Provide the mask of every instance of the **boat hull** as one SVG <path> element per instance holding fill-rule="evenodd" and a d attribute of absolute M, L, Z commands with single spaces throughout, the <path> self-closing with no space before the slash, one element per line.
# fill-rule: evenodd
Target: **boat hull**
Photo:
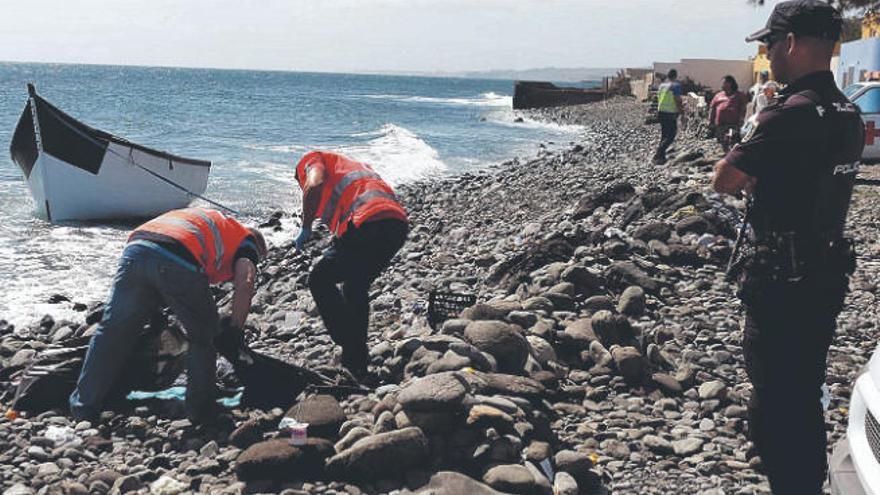
<path fill-rule="evenodd" d="M 187 206 L 196 195 L 202 195 L 206 189 L 211 162 L 181 157 L 146 147 L 88 126 L 61 111 L 37 95 L 33 87 L 29 86 L 30 97 L 16 127 L 10 149 L 11 156 L 21 169 L 35 203 L 36 214 L 49 221 L 139 219 L 158 215 L 167 211 Z"/>
<path fill-rule="evenodd" d="M 44 152 L 39 154 L 27 181 L 34 202 L 37 216 L 53 222 L 76 220 L 115 220 L 144 218 L 158 215 L 170 210 L 185 207 L 193 200 L 191 195 L 155 177 L 112 152 L 106 153 L 97 174 L 92 174 Z M 159 174 L 192 192 L 202 194 L 206 189 L 209 171 L 208 167 L 169 161 L 135 150 L 131 150 L 137 164 Z M 115 143 L 110 143 L 108 148 L 126 157 L 130 151 Z"/>

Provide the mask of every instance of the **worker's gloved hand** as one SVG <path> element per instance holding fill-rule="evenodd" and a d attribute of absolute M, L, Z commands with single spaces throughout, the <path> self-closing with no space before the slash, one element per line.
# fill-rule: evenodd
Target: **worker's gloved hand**
<path fill-rule="evenodd" d="M 301 251 L 306 243 L 311 237 L 312 231 L 310 227 L 302 227 L 300 232 L 295 241 L 295 246 L 297 250 Z"/>
<path fill-rule="evenodd" d="M 243 330 L 235 326 L 230 316 L 227 315 L 220 318 L 218 334 L 213 339 L 214 346 L 218 353 L 229 361 L 235 366 L 239 360 L 239 350 L 246 347 Z"/>

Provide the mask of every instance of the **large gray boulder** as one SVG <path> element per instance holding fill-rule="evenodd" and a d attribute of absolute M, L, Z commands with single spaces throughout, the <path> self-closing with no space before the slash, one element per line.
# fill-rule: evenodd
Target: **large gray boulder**
<path fill-rule="evenodd" d="M 328 440 L 310 437 L 306 439 L 306 444 L 301 446 L 293 446 L 288 439 L 275 439 L 257 443 L 253 445 L 240 454 L 236 462 L 235 471 L 239 479 L 246 481 L 266 479 L 276 480 L 315 476 L 323 471 L 325 459 L 334 452 L 333 446 Z"/>
<path fill-rule="evenodd" d="M 647 242 L 651 240 L 658 240 L 664 242 L 664 243 L 668 241 L 672 233 L 673 228 L 670 224 L 660 221 L 662 222 L 652 222 L 637 228 L 633 234 L 633 237 L 642 241 Z"/>
<path fill-rule="evenodd" d="M 465 381 L 457 376 L 454 372 L 443 372 L 415 379 L 400 390 L 397 400 L 405 410 L 415 411 L 447 411 L 459 409 L 468 391 Z"/>
<path fill-rule="evenodd" d="M 420 428 L 410 427 L 364 438 L 358 441 L 350 448 L 341 452 L 327 460 L 327 470 L 334 476 L 349 480 L 373 480 L 396 476 L 410 468 L 421 467 L 429 460 L 430 452 L 428 440 Z"/>
<path fill-rule="evenodd" d="M 641 316 L 644 312 L 646 304 L 646 299 L 644 290 L 640 287 L 636 286 L 630 286 L 622 293 L 617 307 L 617 311 L 622 314 L 633 316 Z"/>
<path fill-rule="evenodd" d="M 630 261 L 618 261 L 609 266 L 605 273 L 606 279 L 606 283 L 611 287 L 623 290 L 629 286 L 634 285 L 640 287 L 649 293 L 656 293 L 660 288 L 661 284 L 656 280 L 651 277 L 643 270 Z"/>
<path fill-rule="evenodd" d="M 611 352 L 613 360 L 620 373 L 628 384 L 633 385 L 638 385 L 643 383 L 649 375 L 649 367 L 647 361 L 635 347 L 615 347 Z"/>
<path fill-rule="evenodd" d="M 478 349 L 491 355 L 495 358 L 499 371 L 510 373 L 521 373 L 526 362 L 529 352 L 529 346 L 527 340 L 513 326 L 501 321 L 474 321 L 466 327 L 463 338 Z"/>
<path fill-rule="evenodd" d="M 346 415 L 339 403 L 332 395 L 316 395 L 307 398 L 292 406 L 285 415 L 303 423 L 309 423 L 308 432 L 310 436 L 334 439 L 338 436 L 339 428 L 347 419 Z"/>
<path fill-rule="evenodd" d="M 625 316 L 613 314 L 605 309 L 594 314 L 591 318 L 591 326 L 595 334 L 605 347 L 609 347 L 613 345 L 628 345 L 634 342 L 635 332 L 628 320 Z"/>
<path fill-rule="evenodd" d="M 483 481 L 494 489 L 513 494 L 524 495 L 553 495 L 553 491 L 546 479 L 540 480 L 527 467 L 517 464 L 509 464 L 496 466 L 488 470 L 483 477 Z"/>
<path fill-rule="evenodd" d="M 433 475 L 427 484 L 416 491 L 416 495 L 505 495 L 502 493 L 492 488 L 487 485 L 458 472 L 446 471 L 442 471 Z"/>

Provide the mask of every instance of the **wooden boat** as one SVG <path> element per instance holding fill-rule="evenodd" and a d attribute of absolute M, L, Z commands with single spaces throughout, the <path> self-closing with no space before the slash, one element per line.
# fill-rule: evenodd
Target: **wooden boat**
<path fill-rule="evenodd" d="M 10 147 L 11 158 L 21 168 L 33 198 L 38 216 L 53 222 L 68 220 L 96 220 L 146 218 L 188 205 L 195 195 L 201 195 L 206 189 L 211 162 L 180 157 L 143 146 L 86 125 L 63 112 L 38 95 L 33 85 L 28 83 L 28 100 L 17 124 Z"/>

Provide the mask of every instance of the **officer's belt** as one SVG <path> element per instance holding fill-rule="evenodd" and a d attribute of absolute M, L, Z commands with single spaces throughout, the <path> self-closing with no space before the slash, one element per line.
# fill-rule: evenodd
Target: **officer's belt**
<path fill-rule="evenodd" d="M 842 270 L 851 274 L 854 265 L 854 255 L 852 240 L 834 232 L 822 233 L 774 232 L 763 232 L 758 235 L 754 243 L 757 266 L 774 266 L 788 277 L 795 277 L 823 267 Z"/>

